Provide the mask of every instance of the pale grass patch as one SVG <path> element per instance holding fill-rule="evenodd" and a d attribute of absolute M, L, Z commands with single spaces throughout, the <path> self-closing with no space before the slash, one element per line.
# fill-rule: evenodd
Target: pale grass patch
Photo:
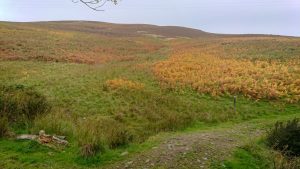
<path fill-rule="evenodd" d="M 108 89 L 114 90 L 121 89 L 128 89 L 139 90 L 144 89 L 145 85 L 142 83 L 129 80 L 123 79 L 115 79 L 111 80 L 107 80 L 105 83 L 105 87 Z"/>

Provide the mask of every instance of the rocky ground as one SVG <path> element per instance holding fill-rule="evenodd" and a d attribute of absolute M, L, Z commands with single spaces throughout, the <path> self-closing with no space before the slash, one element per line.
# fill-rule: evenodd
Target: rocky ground
<path fill-rule="evenodd" d="M 233 127 L 234 128 L 226 129 L 227 128 L 206 131 L 192 132 L 184 134 L 180 134 L 166 139 L 161 145 L 154 147 L 149 151 L 130 158 L 129 159 L 118 163 L 108 167 L 110 169 L 115 168 L 124 169 L 162 169 L 166 168 L 171 169 L 192 169 L 210 168 L 215 161 L 221 162 L 230 157 L 234 149 L 258 137 L 263 134 L 263 130 L 255 128 L 255 125 L 241 124 Z M 121 155 L 129 155 L 127 151 Z"/>

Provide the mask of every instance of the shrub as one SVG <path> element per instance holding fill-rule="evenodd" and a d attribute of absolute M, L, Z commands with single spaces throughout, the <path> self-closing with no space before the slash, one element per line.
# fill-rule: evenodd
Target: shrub
<path fill-rule="evenodd" d="M 110 148 L 115 148 L 127 144 L 132 139 L 131 136 L 125 127 L 125 126 L 113 119 L 105 117 L 92 117 L 87 119 L 83 119 L 79 121 L 79 125 L 76 132 L 77 136 L 78 143 L 81 148 L 81 152 L 80 154 L 84 157 L 90 157 L 95 155 L 104 151 L 106 146 Z"/>
<path fill-rule="evenodd" d="M 300 156 L 300 126 L 299 119 L 295 119 L 291 121 L 288 121 L 287 123 L 279 122 L 275 123 L 275 127 L 270 130 L 267 136 L 267 144 L 276 150 L 278 150 L 282 152 L 288 156 Z"/>
<path fill-rule="evenodd" d="M 6 135 L 8 131 L 8 119 L 5 117 L 1 117 L 0 115 L 0 138 Z"/>
<path fill-rule="evenodd" d="M 14 86 L 4 86 L 0 87 L 0 115 L 3 117 L 7 117 L 9 123 L 19 123 L 23 124 L 33 120 L 38 114 L 42 114 L 48 111 L 50 107 L 49 106 L 47 101 L 45 97 L 36 91 L 31 88 L 27 88 L 22 85 L 16 85 Z"/>

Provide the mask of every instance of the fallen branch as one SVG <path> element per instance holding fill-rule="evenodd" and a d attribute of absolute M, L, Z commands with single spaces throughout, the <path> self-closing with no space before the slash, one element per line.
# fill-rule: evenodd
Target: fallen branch
<path fill-rule="evenodd" d="M 61 136 L 49 135 L 45 134 L 45 131 L 41 130 L 39 133 L 39 135 L 32 135 L 26 134 L 20 135 L 15 138 L 18 140 L 30 140 L 39 142 L 39 143 L 44 145 L 45 144 L 51 144 L 64 145 L 64 146 L 69 144 L 67 140 L 65 140 L 66 138 L 65 136 Z"/>
<path fill-rule="evenodd" d="M 25 134 L 17 136 L 16 140 L 17 139 L 18 140 L 36 140 L 38 136 L 36 135 L 32 135 Z"/>

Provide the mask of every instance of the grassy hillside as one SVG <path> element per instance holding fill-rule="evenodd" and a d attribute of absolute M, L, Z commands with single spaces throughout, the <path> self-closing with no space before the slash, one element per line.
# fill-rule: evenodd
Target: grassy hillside
<path fill-rule="evenodd" d="M 40 130 L 45 130 L 48 134 L 66 135 L 71 145 L 63 151 L 56 151 L 54 156 L 48 155 L 52 150 L 31 142 L 21 142 L 5 137 L 0 140 L 0 165 L 5 168 L 13 168 L 19 165 L 25 168 L 55 168 L 70 167 L 81 168 L 93 166 L 99 167 L 110 161 L 119 160 L 120 153 L 127 149 L 137 149 L 136 152 L 144 150 L 138 146 L 150 137 L 165 131 L 176 131 L 200 123 L 207 125 L 228 122 L 237 122 L 275 115 L 287 115 L 300 113 L 300 38 L 258 35 L 244 36 L 215 35 L 192 29 L 176 27 L 162 27 L 147 25 L 121 25 L 105 23 L 69 21 L 65 22 L 18 23 L 0 22 L 0 84 L 6 87 L 12 87 L 18 90 L 18 86 L 31 89 L 43 95 L 51 108 L 49 112 L 39 115 L 32 120 L 27 121 L 25 125 L 18 125 L 16 121 L 9 121 L 9 135 L 24 133 L 36 133 Z M 0 97 L 1 114 L 6 111 L 6 90 L 2 90 Z M 233 97 L 237 95 L 237 103 L 234 109 Z M 43 163 L 45 154 L 50 163 Z M 17 99 L 22 97 L 22 93 L 15 94 Z M 93 157 L 85 157 L 91 150 Z M 23 111 L 24 106 L 16 106 Z M 29 152 L 32 156 L 24 156 Z"/>
<path fill-rule="evenodd" d="M 95 33 L 103 35 L 111 36 L 116 37 L 134 37 L 142 35 L 157 35 L 163 37 L 169 38 L 182 37 L 192 38 L 199 37 L 210 37 L 216 35 L 199 30 L 188 28 L 172 26 L 161 26 L 141 24 L 116 24 L 100 22 L 75 21 L 64 21 L 60 22 L 59 21 L 55 22 L 45 22 L 25 23 L 21 25 L 27 26 L 31 26 L 48 29 L 67 31 L 71 31 L 91 33 Z"/>

